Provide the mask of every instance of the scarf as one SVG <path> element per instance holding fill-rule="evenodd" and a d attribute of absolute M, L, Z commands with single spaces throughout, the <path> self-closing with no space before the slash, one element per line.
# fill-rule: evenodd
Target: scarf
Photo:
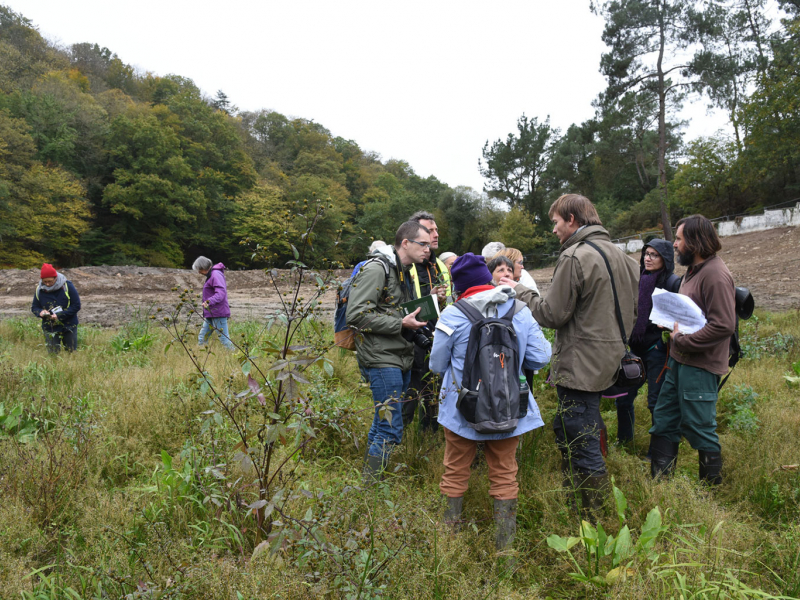
<path fill-rule="evenodd" d="M 637 315 L 637 319 L 630 337 L 630 343 L 638 343 L 642 342 L 649 322 L 649 316 L 652 309 L 652 295 L 655 289 L 657 280 L 663 269 L 661 270 L 652 272 L 644 270 L 641 275 L 639 285 L 639 291 Z"/>
<path fill-rule="evenodd" d="M 56 291 L 65 285 L 67 280 L 65 276 L 61 273 L 57 273 L 56 280 L 52 286 L 45 286 L 40 279 L 38 289 L 47 292 L 51 292 Z"/>

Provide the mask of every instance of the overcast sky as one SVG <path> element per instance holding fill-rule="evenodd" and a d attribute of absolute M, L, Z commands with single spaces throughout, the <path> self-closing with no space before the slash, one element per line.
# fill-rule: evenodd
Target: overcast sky
<path fill-rule="evenodd" d="M 434 175 L 451 186 L 467 185 L 480 190 L 484 184 L 477 167 L 484 142 L 506 137 L 523 113 L 542 120 L 549 115 L 553 125 L 564 129 L 594 116 L 591 102 L 606 85 L 599 69 L 603 21 L 589 11 L 589 0 L 403 1 L 271 1 L 139 0 L 135 3 L 99 0 L 0 0 L 32 21 L 46 38 L 66 46 L 84 41 L 108 47 L 125 62 L 159 75 L 176 74 L 192 79 L 209 97 L 221 89 L 240 110 L 273 109 L 286 115 L 310 119 L 382 156 L 406 160 L 420 176 Z M 687 137 L 711 134 L 726 123 L 724 115 L 708 115 L 702 102 L 683 112 L 692 121 Z"/>

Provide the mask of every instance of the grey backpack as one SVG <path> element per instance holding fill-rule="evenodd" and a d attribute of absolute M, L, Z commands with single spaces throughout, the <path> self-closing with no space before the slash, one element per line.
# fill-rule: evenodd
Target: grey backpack
<path fill-rule="evenodd" d="M 517 426 L 518 420 L 527 414 L 528 396 L 528 386 L 520 381 L 519 373 L 520 363 L 517 336 L 512 324 L 513 315 L 526 305 L 519 301 L 502 318 L 485 317 L 475 308 L 463 300 L 454 304 L 469 320 L 472 325 L 467 346 L 463 372 L 462 387 L 459 392 L 457 407 L 467 422 L 476 432 L 487 434 L 512 432 Z"/>

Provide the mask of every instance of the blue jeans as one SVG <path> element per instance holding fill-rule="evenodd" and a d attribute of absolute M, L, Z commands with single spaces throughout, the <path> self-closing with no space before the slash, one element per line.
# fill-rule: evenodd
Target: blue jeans
<path fill-rule="evenodd" d="M 221 343 L 229 350 L 234 350 L 235 348 L 229 337 L 228 325 L 228 321 L 227 317 L 221 317 L 217 318 L 205 318 L 198 337 L 198 345 L 203 346 L 210 337 L 214 330 L 218 331 Z"/>
<path fill-rule="evenodd" d="M 398 368 L 388 368 L 365 368 L 364 370 L 368 376 L 375 406 L 373 422 L 370 428 L 368 436 L 368 455 L 376 457 L 387 457 L 395 445 L 401 444 L 403 431 L 402 407 L 400 403 L 408 387 L 410 380 L 410 371 L 403 372 Z M 390 399 L 394 399 L 387 405 L 391 408 L 390 420 L 380 418 L 378 405 Z"/>
<path fill-rule="evenodd" d="M 667 348 L 663 341 L 659 340 L 657 344 L 641 356 L 646 370 L 648 391 L 647 398 L 648 408 L 651 414 L 651 421 L 658 397 L 667 372 L 661 373 L 667 361 Z M 634 402 L 640 388 L 630 389 L 627 395 L 616 398 L 616 403 L 618 422 L 618 428 L 617 439 L 621 442 L 628 442 L 634 439 Z"/>

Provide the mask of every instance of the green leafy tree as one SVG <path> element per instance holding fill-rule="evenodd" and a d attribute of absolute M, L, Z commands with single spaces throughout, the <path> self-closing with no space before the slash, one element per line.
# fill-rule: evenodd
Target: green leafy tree
<path fill-rule="evenodd" d="M 496 198 L 506 203 L 511 207 L 523 207 L 540 220 L 546 220 L 546 193 L 541 181 L 551 156 L 553 145 L 553 137 L 557 137 L 560 132 L 552 129 L 548 117 L 541 125 L 536 117 L 530 120 L 523 114 L 517 122 L 517 134 L 510 133 L 504 141 L 499 139 L 490 145 L 487 140 L 482 152 L 483 160 L 479 162 L 479 170 L 487 182 L 484 188 L 490 198 Z"/>
<path fill-rule="evenodd" d="M 669 110 L 679 108 L 687 92 L 699 85 L 699 78 L 694 70 L 693 61 L 702 50 L 699 42 L 711 35 L 714 11 L 704 12 L 706 6 L 686 0 L 612 0 L 592 5 L 592 10 L 603 17 L 606 23 L 602 38 L 610 50 L 601 56 L 601 70 L 608 79 L 608 87 L 603 97 L 604 102 L 613 103 L 630 92 L 653 94 L 657 100 L 658 161 L 658 183 L 661 193 L 660 210 L 665 239 L 672 240 L 671 222 L 667 207 L 667 163 L 668 145 L 667 114 Z"/>

